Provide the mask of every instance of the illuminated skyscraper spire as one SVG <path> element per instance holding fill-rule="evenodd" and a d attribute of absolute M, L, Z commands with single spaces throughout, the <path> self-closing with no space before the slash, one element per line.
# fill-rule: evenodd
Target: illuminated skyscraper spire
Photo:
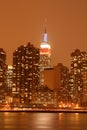
<path fill-rule="evenodd" d="M 43 85 L 44 85 L 44 69 L 47 68 L 51 68 L 52 67 L 51 64 L 51 47 L 49 43 L 48 42 L 48 36 L 46 30 L 46 24 L 45 27 L 45 31 L 43 36 L 43 40 L 40 45 L 40 84 Z"/>
<path fill-rule="evenodd" d="M 41 65 L 45 68 L 47 68 L 51 66 L 51 56 L 50 58 L 51 54 L 51 47 L 49 43 L 48 42 L 48 36 L 46 30 L 46 24 L 45 26 L 45 30 L 43 40 L 40 45 L 40 61 Z"/>
<path fill-rule="evenodd" d="M 48 42 L 48 36 L 46 32 L 46 24 L 45 26 L 45 30 L 44 35 L 43 42 Z"/>

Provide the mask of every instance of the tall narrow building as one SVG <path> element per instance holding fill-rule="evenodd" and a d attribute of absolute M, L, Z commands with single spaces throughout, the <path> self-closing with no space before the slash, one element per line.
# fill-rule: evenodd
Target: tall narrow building
<path fill-rule="evenodd" d="M 45 30 L 43 40 L 41 44 L 40 45 L 40 63 L 41 67 L 46 68 L 52 67 L 51 66 L 51 47 L 49 43 L 48 42 L 48 36 L 46 30 L 45 28 Z"/>
<path fill-rule="evenodd" d="M 12 80 L 13 74 L 13 67 L 10 65 L 8 65 L 7 68 L 7 95 L 10 96 L 11 96 L 12 88 L 12 84 L 13 84 Z"/>
<path fill-rule="evenodd" d="M 75 51 L 71 53 L 71 77 L 70 81 L 71 93 L 72 100 L 76 103 L 81 103 L 82 105 L 83 101 L 86 105 L 87 107 L 87 52 L 82 52 L 78 49 L 75 50 Z"/>
<path fill-rule="evenodd" d="M 7 90 L 6 81 L 6 73 L 7 69 L 6 60 L 6 53 L 1 47 L 0 49 L 0 104 L 4 103 L 5 102 L 5 98 Z"/>
<path fill-rule="evenodd" d="M 44 69 L 47 68 L 51 68 L 51 47 L 49 43 L 48 42 L 48 36 L 45 28 L 44 37 L 43 35 L 43 40 L 40 45 L 40 86 L 44 85 Z"/>

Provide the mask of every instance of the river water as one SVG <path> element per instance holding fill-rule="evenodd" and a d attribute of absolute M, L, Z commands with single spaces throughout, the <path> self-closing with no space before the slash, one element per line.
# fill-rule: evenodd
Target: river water
<path fill-rule="evenodd" d="M 21 129 L 28 130 L 87 130 L 87 114 L 85 113 L 47 113 L 41 112 L 43 113 L 35 112 L 37 113 L 33 112 L 29 113 L 31 112 L 0 112 L 0 130 L 8 129 L 15 130 Z"/>

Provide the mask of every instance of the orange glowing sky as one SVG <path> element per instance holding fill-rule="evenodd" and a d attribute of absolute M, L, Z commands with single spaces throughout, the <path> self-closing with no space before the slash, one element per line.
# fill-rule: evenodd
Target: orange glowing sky
<path fill-rule="evenodd" d="M 46 19 L 48 38 L 52 48 L 52 61 L 53 65 L 55 65 L 60 62 L 61 62 L 65 65 L 69 66 L 70 64 L 70 53 L 77 48 L 78 48 L 83 51 L 87 51 L 87 0 L 0 0 L 0 48 L 3 48 L 7 54 L 7 64 L 12 64 L 12 55 L 13 51 L 17 49 L 18 46 L 23 45 L 28 43 L 26 42 L 30 42 L 35 45 L 33 46 L 39 47 L 42 40 L 44 31 L 45 19 Z"/>

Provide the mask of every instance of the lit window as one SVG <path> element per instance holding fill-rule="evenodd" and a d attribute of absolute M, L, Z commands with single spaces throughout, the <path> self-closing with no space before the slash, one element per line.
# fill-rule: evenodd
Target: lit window
<path fill-rule="evenodd" d="M 77 63 L 74 63 L 74 67 L 77 67 Z"/>

